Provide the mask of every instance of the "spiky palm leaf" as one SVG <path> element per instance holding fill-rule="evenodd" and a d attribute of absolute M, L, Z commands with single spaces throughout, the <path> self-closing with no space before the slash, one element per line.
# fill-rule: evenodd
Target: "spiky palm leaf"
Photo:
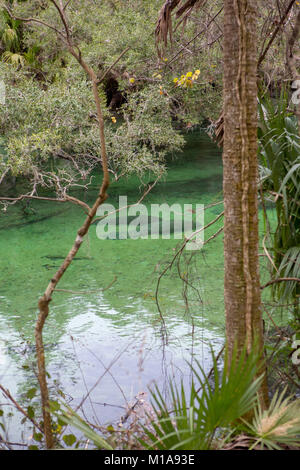
<path fill-rule="evenodd" d="M 10 52 L 12 51 L 5 51 L 2 55 L 2 57 L 3 61 L 11 64 L 12 65 L 17 66 L 21 65 L 22 67 L 25 63 L 25 60 L 23 56 L 21 54 Z"/>
<path fill-rule="evenodd" d="M 300 271 L 298 258 L 300 242 L 300 139 L 298 131 L 297 120 L 288 112 L 288 97 L 284 90 L 275 104 L 269 97 L 264 97 L 264 103 L 259 102 L 260 125 L 259 123 L 260 161 L 261 165 L 260 172 L 264 189 L 271 190 L 275 197 L 275 205 L 277 217 L 277 227 L 272 240 L 272 248 L 274 252 L 274 260 L 277 271 L 275 277 L 299 277 Z M 274 284 L 274 294 L 283 300 L 297 300 L 300 291 L 298 282 L 289 282 L 285 284 Z"/>
<path fill-rule="evenodd" d="M 256 447 L 259 445 L 264 448 L 280 450 L 284 446 L 300 447 L 300 399 L 292 401 L 291 397 L 285 398 L 286 388 L 279 396 L 278 389 L 273 397 L 269 407 L 267 410 L 262 410 L 259 404 L 255 411 L 255 415 L 252 424 L 246 424 L 248 432 L 254 436 L 254 441 L 252 448 Z"/>
<path fill-rule="evenodd" d="M 18 42 L 18 38 L 16 30 L 7 26 L 5 30 L 3 31 L 1 39 L 7 49 L 8 49 L 12 47 L 17 46 Z"/>
<path fill-rule="evenodd" d="M 256 403 L 257 395 L 263 377 L 256 377 L 259 360 L 258 354 L 254 352 L 247 356 L 244 350 L 240 356 L 235 352 L 230 365 L 226 359 L 222 374 L 218 371 L 216 358 L 212 352 L 213 359 L 214 379 L 212 384 L 199 363 L 195 367 L 191 367 L 194 375 L 188 398 L 182 382 L 179 387 L 173 384 L 170 378 L 168 387 L 171 399 L 170 404 L 166 401 L 157 387 L 151 392 L 153 401 L 152 405 L 156 418 L 151 424 L 153 430 L 145 429 L 146 434 L 151 444 L 142 442 L 149 449 L 205 450 L 214 447 L 213 440 L 216 433 L 231 433 L 237 424 L 238 420 L 252 409 Z"/>
<path fill-rule="evenodd" d="M 67 405 L 59 406 L 55 403 L 51 405 L 51 412 L 58 417 L 60 421 L 67 425 L 71 426 L 77 429 L 86 437 L 91 441 L 100 449 L 113 450 L 113 447 L 102 437 L 97 433 L 73 410 Z"/>
<path fill-rule="evenodd" d="M 279 267 L 277 277 L 286 278 L 296 278 L 300 279 L 300 246 L 292 247 L 288 249 L 283 258 Z M 277 287 L 281 299 L 285 301 L 289 299 L 293 296 L 295 292 L 298 292 L 299 288 L 299 282 L 295 281 L 288 281 Z"/>

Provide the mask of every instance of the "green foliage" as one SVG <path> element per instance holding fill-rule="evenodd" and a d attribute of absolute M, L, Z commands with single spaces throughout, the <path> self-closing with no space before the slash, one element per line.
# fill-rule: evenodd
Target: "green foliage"
<path fill-rule="evenodd" d="M 2 60 L 5 62 L 9 63 L 14 66 L 16 67 L 19 65 L 24 65 L 25 61 L 24 57 L 21 54 L 12 52 L 10 51 L 5 51 L 2 55 Z"/>
<path fill-rule="evenodd" d="M 33 78 L 29 78 L 23 70 L 12 74 L 9 66 L 2 65 L 2 74 L 5 78 L 6 86 L 6 104 L 0 117 L 0 129 L 7 139 L 7 153 L 2 155 L 2 172 L 9 168 L 15 176 L 25 176 L 41 186 L 57 187 L 56 176 L 60 178 L 62 186 L 68 186 L 82 179 L 86 180 L 88 176 L 100 161 L 100 142 L 93 98 L 89 84 L 79 68 L 69 68 L 65 70 L 64 76 L 43 87 Z M 159 175 L 164 169 L 164 159 L 167 153 L 180 150 L 184 143 L 184 138 L 174 130 L 169 110 L 170 102 L 168 97 L 160 96 L 156 88 L 150 85 L 139 92 L 132 93 L 117 120 L 117 124 L 113 124 L 109 112 L 105 106 L 106 99 L 102 89 L 99 90 L 106 122 L 106 138 L 108 151 L 109 165 L 115 175 L 125 175 L 135 172 L 141 176 L 149 170 Z"/>
<path fill-rule="evenodd" d="M 59 406 L 52 406 L 51 410 L 64 424 L 72 426 L 80 431 L 85 437 L 89 439 L 94 443 L 96 447 L 100 449 L 113 450 L 110 444 L 98 434 L 90 428 L 86 422 L 75 412 L 68 406 L 63 407 Z M 63 439 L 65 443 L 69 446 L 74 444 L 76 440 L 75 435 L 65 435 Z"/>
<path fill-rule="evenodd" d="M 278 275 L 284 278 L 289 278 L 300 279 L 300 246 L 293 246 L 287 250 L 282 259 L 279 266 Z M 279 292 L 281 299 L 286 300 L 292 299 L 299 297 L 299 282 L 295 281 L 287 281 L 281 286 L 277 288 Z"/>
<path fill-rule="evenodd" d="M 64 435 L 63 438 L 64 443 L 69 447 L 73 446 L 74 442 L 75 444 L 77 440 L 76 437 L 72 434 L 68 434 L 70 435 Z"/>
<path fill-rule="evenodd" d="M 80 47 L 87 62 L 101 73 L 118 58 L 124 49 L 129 48 L 127 52 L 111 73 L 118 82 L 120 90 L 129 93 L 135 88 L 129 81 L 130 77 L 135 77 L 135 86 L 142 88 L 150 82 L 157 82 L 157 89 L 161 83 L 164 88 L 172 90 L 171 95 L 174 100 L 173 117 L 187 123 L 198 124 L 208 117 L 216 117 L 221 107 L 221 88 L 218 84 L 221 79 L 221 55 L 218 41 L 208 51 L 201 47 L 188 54 L 181 52 L 171 66 L 168 62 L 174 54 L 174 45 L 166 50 L 164 59 L 158 59 L 154 38 L 154 33 L 159 11 L 162 5 L 161 0 L 142 1 L 134 0 L 113 1 L 105 0 L 99 4 L 90 0 L 83 3 L 78 0 L 73 0 L 68 7 L 68 18 L 71 25 L 74 40 Z M 54 32 L 42 27 L 34 27 L 25 24 L 23 35 L 24 50 L 32 49 L 38 45 L 39 49 L 36 55 L 42 74 L 50 80 L 63 72 L 65 66 L 73 63 L 63 45 L 58 41 Z M 19 16 L 34 16 L 60 29 L 60 21 L 56 11 L 50 2 L 46 8 L 41 8 L 38 2 L 23 2 L 15 6 Z M 173 78 L 189 71 L 201 69 L 201 80 L 188 92 L 183 93 L 173 86 Z M 196 28 L 192 27 L 185 30 L 186 41 L 192 39 Z M 174 33 L 174 43 L 182 44 L 182 33 L 180 29 Z M 211 15 L 218 11 L 221 2 L 217 2 L 212 8 Z M 162 82 L 154 78 L 155 73 L 160 75 Z"/>
<path fill-rule="evenodd" d="M 21 54 L 22 44 L 22 25 L 21 21 L 17 20 L 11 18 L 5 10 L 0 10 L 0 38 L 2 47 L 4 50 L 0 50 L 0 54 L 2 61 L 9 63 L 16 67 L 25 65 L 25 57 Z"/>
<path fill-rule="evenodd" d="M 27 398 L 29 399 L 33 399 L 35 396 L 37 392 L 37 388 L 32 388 L 28 390 L 26 394 Z"/>
<path fill-rule="evenodd" d="M 28 406 L 27 409 L 27 413 L 29 417 L 30 418 L 34 418 L 35 414 L 34 408 L 32 406 Z"/>
<path fill-rule="evenodd" d="M 300 399 L 292 401 L 291 397 L 285 397 L 286 389 L 279 395 L 278 389 L 274 395 L 268 409 L 263 411 L 259 405 L 255 410 L 255 415 L 252 424 L 247 424 L 247 429 L 254 437 L 254 443 L 251 448 L 257 447 L 259 445 L 263 448 L 265 447 L 271 450 L 280 450 L 282 445 L 300 447 Z"/>
<path fill-rule="evenodd" d="M 17 33 L 15 29 L 11 28 L 7 25 L 7 26 L 2 33 L 1 41 L 9 48 L 13 47 L 13 46 L 18 44 L 18 37 Z"/>
<path fill-rule="evenodd" d="M 204 51 L 188 56 L 182 53 L 170 67 L 168 61 L 173 54 L 172 48 L 166 51 L 166 58 L 158 60 L 153 35 L 162 1 L 141 2 L 136 0 L 94 2 L 90 1 L 84 3 L 74 0 L 68 6 L 68 19 L 72 29 L 73 40 L 80 48 L 85 59 L 100 76 L 119 56 L 125 48 L 129 48 L 127 52 L 112 70 L 107 80 L 114 79 L 127 102 L 116 116 L 111 116 L 106 108 L 106 98 L 103 87 L 100 91 L 106 122 L 106 136 L 110 169 L 117 176 L 136 172 L 141 177 L 146 172 L 163 173 L 165 154 L 181 149 L 184 141 L 179 132 L 174 130 L 174 122 L 179 122 L 189 128 L 202 122 L 205 117 L 216 115 L 219 109 L 221 88 L 214 84 L 221 75 L 216 66 L 219 62 L 218 44 L 211 52 L 210 58 Z M 53 30 L 40 25 L 16 22 L 3 10 L 2 27 L 7 50 L 3 51 L 1 73 L 6 85 L 7 100 L 0 118 L 0 132 L 7 136 L 7 155 L 3 157 L 0 165 L 2 175 L 8 168 L 14 176 L 24 176 L 37 186 L 57 188 L 57 177 L 62 182 L 61 192 L 80 180 L 86 181 L 96 165 L 100 163 L 99 138 L 92 95 L 84 73 L 68 52 Z M 21 17 L 34 17 L 61 29 L 60 19 L 52 3 L 28 2 L 14 2 L 14 12 Z M 199 70 L 199 79 L 189 90 L 174 86 L 173 78 L 190 70 Z M 174 36 L 175 41 L 182 41 L 179 31 Z M 195 33 L 187 30 L 187 39 Z"/>
<path fill-rule="evenodd" d="M 122 107 L 122 118 L 121 122 L 113 132 L 107 134 L 108 147 L 111 166 L 117 173 L 136 173 L 141 175 L 146 171 L 152 171 L 157 174 L 161 173 L 164 167 L 164 157 L 168 153 L 180 150 L 184 144 L 184 140 L 182 136 L 174 131 L 169 110 L 170 104 L 169 98 L 159 94 L 156 87 L 150 85 L 135 93 L 131 94 L 126 105 Z"/>
<path fill-rule="evenodd" d="M 215 448 L 217 444 L 216 436 L 220 437 L 232 432 L 238 425 L 238 420 L 252 409 L 256 402 L 256 396 L 262 381 L 262 377 L 256 378 L 259 355 L 253 351 L 247 358 L 245 349 L 239 357 L 235 351 L 230 366 L 226 359 L 221 376 L 218 370 L 215 356 L 212 354 L 213 360 L 214 377 L 213 384 L 197 362 L 197 368 L 192 367 L 194 375 L 188 399 L 182 383 L 179 388 L 169 380 L 169 390 L 171 398 L 171 403 L 167 403 L 157 387 L 152 391 L 153 405 L 155 419 L 151 423 L 153 430 L 144 429 L 151 443 L 150 445 L 144 444 L 150 449 L 203 450 Z"/>
<path fill-rule="evenodd" d="M 288 112 L 288 98 L 284 91 L 276 103 L 266 96 L 264 102 L 259 104 L 260 119 L 259 132 L 261 171 L 263 186 L 265 190 L 270 191 L 275 198 L 275 204 L 277 216 L 277 227 L 272 240 L 272 248 L 274 252 L 274 260 L 277 271 L 275 277 L 300 277 L 300 205 L 299 201 L 300 191 L 300 140 L 296 118 Z M 291 281 L 284 284 L 275 285 L 275 292 L 281 300 L 295 300 L 299 294 L 299 283 Z"/>
<path fill-rule="evenodd" d="M 22 25 L 21 21 L 11 18 L 6 10 L 1 9 L 0 14 L 0 35 L 1 41 L 6 50 L 11 50 L 18 51 L 20 50 L 21 30 Z"/>
<path fill-rule="evenodd" d="M 179 388 L 169 380 L 170 403 L 166 402 L 158 388 L 152 391 L 153 405 L 155 418 L 151 423 L 152 430 L 148 427 L 144 429 L 149 441 L 142 441 L 147 449 L 173 450 L 197 450 L 220 449 L 227 442 L 234 440 L 236 435 L 246 433 L 250 449 L 259 447 L 279 450 L 286 446 L 300 447 L 300 400 L 292 397 L 285 397 L 286 389 L 280 394 L 276 391 L 267 410 L 263 410 L 257 398 L 257 394 L 263 377 L 257 377 L 257 369 L 259 362 L 259 357 L 254 351 L 247 357 L 244 349 L 240 357 L 234 351 L 231 367 L 225 359 L 223 371 L 220 376 L 214 355 L 213 360 L 214 380 L 210 380 L 198 364 L 196 369 L 192 367 L 197 386 L 193 380 L 189 393 L 189 399 L 182 383 Z M 255 415 L 251 421 L 247 421 L 244 416 Z"/>

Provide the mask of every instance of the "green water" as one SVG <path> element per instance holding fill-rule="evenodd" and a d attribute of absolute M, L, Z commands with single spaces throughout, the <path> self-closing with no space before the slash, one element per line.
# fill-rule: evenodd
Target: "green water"
<path fill-rule="evenodd" d="M 162 279 L 159 300 L 167 328 L 168 340 L 162 337 L 161 324 L 154 297 L 158 275 L 172 257 L 179 240 L 149 239 L 129 240 L 99 240 L 96 235 L 96 225 L 93 226 L 77 257 L 64 276 L 59 287 L 74 293 L 58 292 L 54 295 L 44 332 L 44 341 L 47 345 L 47 359 L 51 390 L 57 386 L 66 392 L 72 406 L 99 380 L 92 394 L 93 408 L 88 404 L 90 414 L 97 415 L 102 423 L 120 417 L 120 409 L 102 404 L 124 405 L 125 398 L 130 401 L 139 391 L 144 391 L 153 380 L 163 384 L 166 373 L 179 375 L 189 381 L 189 373 L 185 362 L 195 356 L 206 368 L 210 367 L 209 343 L 213 344 L 217 351 L 224 337 L 223 293 L 223 243 L 221 235 L 194 255 L 191 267 L 192 282 L 199 290 L 201 302 L 192 287 L 188 290 L 190 312 L 186 311 L 181 282 L 175 269 Z M 9 208 L 6 214 L 1 214 L 0 239 L 1 278 L 0 291 L 0 382 L 21 400 L 34 381 L 33 373 L 23 368 L 33 360 L 33 333 L 37 312 L 37 301 L 71 245 L 84 217 L 82 210 L 77 206 L 45 202 L 32 202 L 25 215 L 22 205 Z M 187 144 L 183 153 L 168 161 L 168 174 L 152 191 L 143 202 L 148 206 L 155 203 L 208 204 L 222 200 L 222 164 L 220 151 L 204 134 L 195 133 L 187 135 Z M 128 196 L 128 203 L 137 202 L 144 190 L 136 177 L 111 184 L 108 202 L 118 207 L 118 195 Z M 94 199 L 98 183 L 95 177 L 91 190 L 87 194 L 81 189 L 76 195 L 90 203 Z M 220 205 L 208 209 L 205 214 L 205 224 L 223 210 Z M 206 239 L 221 226 L 221 222 L 204 234 Z M 116 276 L 116 280 L 108 290 L 100 291 L 111 283 Z M 81 292 L 94 291 L 86 295 Z"/>

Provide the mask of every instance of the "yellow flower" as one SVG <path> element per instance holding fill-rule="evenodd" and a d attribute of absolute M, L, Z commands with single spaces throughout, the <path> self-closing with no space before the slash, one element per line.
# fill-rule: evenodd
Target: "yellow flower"
<path fill-rule="evenodd" d="M 115 123 L 116 123 L 116 118 L 115 117 L 111 117 L 112 122 Z"/>
<path fill-rule="evenodd" d="M 174 78 L 173 81 L 175 83 L 179 82 L 178 81 L 178 78 Z"/>
<path fill-rule="evenodd" d="M 129 81 L 132 85 L 135 81 L 135 80 L 132 76 L 129 80 Z"/>
<path fill-rule="evenodd" d="M 168 60 L 168 58 L 164 58 L 164 61 L 167 62 Z"/>
<path fill-rule="evenodd" d="M 59 434 L 60 433 L 62 432 L 62 426 L 58 424 L 57 424 L 55 432 Z"/>
<path fill-rule="evenodd" d="M 193 73 L 192 72 L 188 72 L 186 75 L 186 78 L 192 77 Z"/>
<path fill-rule="evenodd" d="M 195 73 L 197 76 L 201 73 L 199 69 L 198 68 L 195 72 Z"/>
<path fill-rule="evenodd" d="M 193 84 L 193 81 L 189 79 L 187 80 L 186 81 L 186 86 L 191 88 Z"/>

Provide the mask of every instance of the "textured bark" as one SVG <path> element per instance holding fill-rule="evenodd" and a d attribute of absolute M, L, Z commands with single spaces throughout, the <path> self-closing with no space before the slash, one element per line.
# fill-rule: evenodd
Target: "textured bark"
<path fill-rule="evenodd" d="M 226 317 L 226 336 L 229 355 L 231 356 L 235 343 L 240 351 L 246 344 L 248 353 L 252 349 L 254 338 L 257 338 L 262 352 L 263 348 L 263 329 L 260 294 L 258 246 L 258 206 L 257 187 L 258 173 L 257 150 L 257 83 L 256 14 L 258 7 L 256 0 L 224 0 L 224 143 L 223 154 L 224 176 L 223 184 L 225 211 L 224 242 L 225 268 L 225 280 L 224 293 Z M 264 407 L 267 403 L 267 389 L 265 381 L 261 391 L 261 402 Z"/>

